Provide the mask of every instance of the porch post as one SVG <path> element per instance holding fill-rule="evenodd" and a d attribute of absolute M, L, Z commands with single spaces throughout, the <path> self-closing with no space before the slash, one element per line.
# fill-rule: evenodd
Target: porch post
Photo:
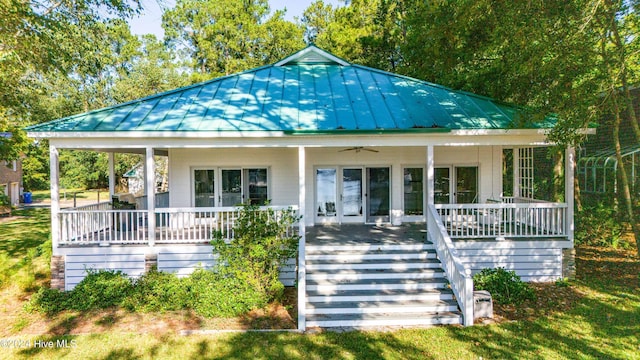
<path fill-rule="evenodd" d="M 427 206 L 433 205 L 435 201 L 434 198 L 435 194 L 434 183 L 434 147 L 430 144 L 427 148 L 427 166 L 426 170 L 427 174 Z"/>
<path fill-rule="evenodd" d="M 515 147 L 514 147 L 512 152 L 513 156 L 513 195 L 514 199 L 520 197 L 520 174 L 519 163 L 520 165 L 519 156 L 519 148 Z"/>
<path fill-rule="evenodd" d="M 565 201 L 567 205 L 566 218 L 566 233 L 569 239 L 573 244 L 574 238 L 574 190 L 575 155 L 575 149 L 569 145 L 565 150 Z"/>
<path fill-rule="evenodd" d="M 306 331 L 306 273 L 305 258 L 306 232 L 305 221 L 306 197 L 306 181 L 305 177 L 306 173 L 306 160 L 305 147 L 299 145 L 298 150 L 298 163 L 299 167 L 298 171 L 299 177 L 299 194 L 298 213 L 301 217 L 299 223 L 299 232 L 300 238 L 299 243 L 298 266 L 298 329 L 302 331 Z"/>
<path fill-rule="evenodd" d="M 108 155 L 109 180 L 109 199 L 110 201 L 112 197 L 115 193 L 115 155 L 113 152 L 109 152 Z"/>
<path fill-rule="evenodd" d="M 59 249 L 58 249 L 61 232 L 59 214 L 60 210 L 59 195 L 59 155 L 57 147 L 50 143 L 49 147 L 50 157 L 50 176 L 51 220 L 52 255 L 59 255 Z"/>
<path fill-rule="evenodd" d="M 149 246 L 151 247 L 155 245 L 155 226 L 156 228 L 155 219 L 155 172 L 154 151 L 151 146 L 147 146 L 146 149 L 145 174 L 145 191 L 147 198 L 147 214 L 148 236 Z"/>

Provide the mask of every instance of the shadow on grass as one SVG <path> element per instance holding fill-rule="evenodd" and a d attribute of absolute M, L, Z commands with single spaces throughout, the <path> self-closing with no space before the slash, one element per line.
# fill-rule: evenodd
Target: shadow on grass
<path fill-rule="evenodd" d="M 581 299 L 573 309 L 550 316 L 528 321 L 521 321 L 492 326 L 467 328 L 448 328 L 451 337 L 466 342 L 475 344 L 475 354 L 485 358 L 516 359 L 529 358 L 549 358 L 576 359 L 580 358 L 617 359 L 637 358 L 640 353 L 640 290 L 638 286 L 638 277 L 640 273 L 640 262 L 630 252 L 610 249 L 579 248 L 577 258 L 578 278 L 571 290 L 585 292 L 579 295 Z"/>
<path fill-rule="evenodd" d="M 14 215 L 21 217 L 14 220 L 0 224 L 0 253 L 6 254 L 15 259 L 25 257 L 29 249 L 36 248 L 48 240 L 50 232 L 50 215 L 48 209 L 27 209 L 14 211 Z"/>

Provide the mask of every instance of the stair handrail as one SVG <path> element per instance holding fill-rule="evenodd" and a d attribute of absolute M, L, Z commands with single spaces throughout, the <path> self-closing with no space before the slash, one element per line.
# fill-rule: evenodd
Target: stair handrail
<path fill-rule="evenodd" d="M 427 214 L 427 229 L 429 236 L 435 247 L 438 258 L 441 262 L 451 288 L 462 311 L 463 317 L 463 326 L 473 326 L 474 316 L 473 281 L 471 271 L 467 266 L 463 264 L 459 257 L 456 249 L 434 205 L 429 203 Z"/>

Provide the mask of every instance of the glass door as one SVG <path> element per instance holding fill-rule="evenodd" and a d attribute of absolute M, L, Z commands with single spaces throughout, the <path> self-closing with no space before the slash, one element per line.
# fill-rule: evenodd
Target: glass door
<path fill-rule="evenodd" d="M 451 169 L 448 167 L 435 167 L 434 170 L 434 204 L 447 204 L 451 203 Z"/>
<path fill-rule="evenodd" d="M 315 209 L 317 221 L 321 223 L 332 222 L 337 222 L 337 168 L 318 168 L 315 175 L 316 179 L 316 202 Z"/>
<path fill-rule="evenodd" d="M 221 169 L 221 206 L 236 206 L 243 203 L 242 188 L 242 170 L 238 169 Z"/>
<path fill-rule="evenodd" d="M 214 180 L 215 170 L 197 169 L 194 172 L 194 207 L 215 207 L 215 184 Z"/>
<path fill-rule="evenodd" d="M 342 168 L 341 205 L 341 213 L 342 221 L 347 222 L 362 222 L 363 208 L 363 168 Z"/>
<path fill-rule="evenodd" d="M 367 191 L 366 222 L 368 223 L 389 222 L 390 218 L 389 214 L 390 206 L 390 167 L 374 167 L 366 169 L 367 179 Z"/>
<path fill-rule="evenodd" d="M 255 204 L 261 206 L 267 204 L 268 198 L 268 177 L 266 168 L 258 168 L 254 169 L 244 169 L 245 186 L 246 188 L 244 193 L 248 194 L 248 198 L 251 204 Z"/>
<path fill-rule="evenodd" d="M 456 181 L 456 194 L 455 192 L 456 203 L 460 204 L 467 203 L 478 203 L 478 166 L 468 166 L 466 167 L 455 167 Z"/>

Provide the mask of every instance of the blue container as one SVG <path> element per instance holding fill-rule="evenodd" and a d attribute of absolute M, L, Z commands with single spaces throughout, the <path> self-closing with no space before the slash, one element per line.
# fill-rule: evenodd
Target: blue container
<path fill-rule="evenodd" d="M 24 192 L 23 195 L 24 203 L 27 204 L 31 204 L 32 202 L 32 193 L 28 192 Z"/>

